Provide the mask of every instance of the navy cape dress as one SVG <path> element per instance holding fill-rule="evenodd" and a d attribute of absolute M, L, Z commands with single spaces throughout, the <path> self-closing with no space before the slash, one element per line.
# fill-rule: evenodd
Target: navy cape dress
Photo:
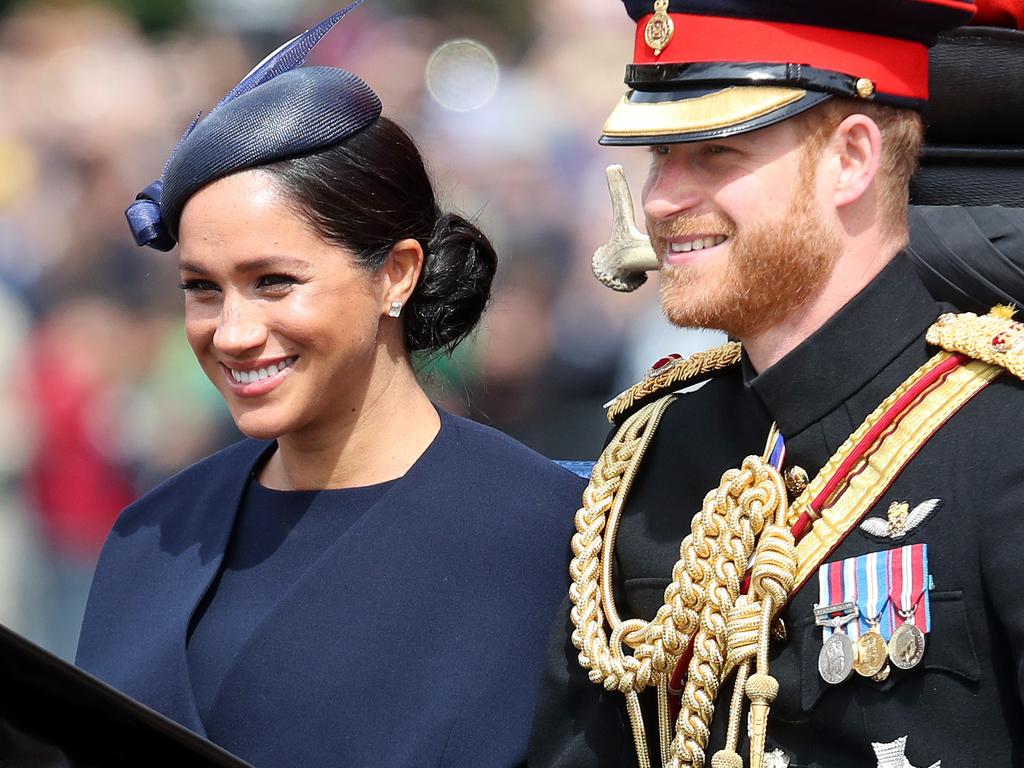
<path fill-rule="evenodd" d="M 525 762 L 530 722 L 547 633 L 567 587 L 568 542 L 583 486 L 581 479 L 497 431 L 442 412 L 442 429 L 420 459 L 329 546 L 320 548 L 296 583 L 272 604 L 229 662 L 211 714 L 216 719 L 219 744 L 261 768 L 280 766 L 511 766 Z M 241 499 L 254 471 L 274 444 L 245 439 L 171 478 L 123 512 L 102 552 L 82 628 L 77 664 L 110 684 L 202 735 L 208 735 L 197 706 L 185 648 L 191 620 L 220 569 Z"/>

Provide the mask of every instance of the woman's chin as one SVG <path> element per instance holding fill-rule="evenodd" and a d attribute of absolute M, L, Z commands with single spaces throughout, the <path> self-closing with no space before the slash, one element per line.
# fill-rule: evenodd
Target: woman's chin
<path fill-rule="evenodd" d="M 259 440 L 272 440 L 276 439 L 289 430 L 286 426 L 278 420 L 262 417 L 252 413 L 247 413 L 234 418 L 236 426 L 246 437 Z"/>

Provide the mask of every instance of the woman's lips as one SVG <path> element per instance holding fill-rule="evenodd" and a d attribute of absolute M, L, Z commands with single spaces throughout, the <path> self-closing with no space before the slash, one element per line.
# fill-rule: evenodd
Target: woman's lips
<path fill-rule="evenodd" d="M 262 365 L 258 364 L 246 364 L 245 368 L 228 366 L 225 362 L 221 364 L 230 391 L 242 397 L 255 397 L 263 395 L 278 387 L 291 372 L 297 357 L 292 356 Z"/>

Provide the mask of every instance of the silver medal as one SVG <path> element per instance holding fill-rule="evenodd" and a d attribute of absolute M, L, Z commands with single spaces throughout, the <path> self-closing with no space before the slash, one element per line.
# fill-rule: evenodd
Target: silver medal
<path fill-rule="evenodd" d="M 888 655 L 893 664 L 901 669 L 908 670 L 918 665 L 922 660 L 925 650 L 925 634 L 909 620 L 895 630 L 888 643 Z"/>
<path fill-rule="evenodd" d="M 832 685 L 840 684 L 849 679 L 853 672 L 855 659 L 855 652 L 853 643 L 848 635 L 841 631 L 836 631 L 825 641 L 819 654 L 818 667 L 820 675 L 825 682 Z"/>

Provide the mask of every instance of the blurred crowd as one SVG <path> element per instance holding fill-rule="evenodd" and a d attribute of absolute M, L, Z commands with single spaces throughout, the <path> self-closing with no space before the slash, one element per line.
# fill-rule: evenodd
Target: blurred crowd
<path fill-rule="evenodd" d="M 341 5 L 321 0 L 203 0 L 157 3 L 51 1 L 0 5 L 0 384 L 0 621 L 64 656 L 72 657 L 90 574 L 103 539 L 121 507 L 164 478 L 238 436 L 216 392 L 193 361 L 183 335 L 175 256 L 133 246 L 122 212 L 138 191 L 158 176 L 173 144 L 197 111 L 209 109 L 268 51 Z M 499 427 L 552 458 L 593 459 L 607 431 L 601 405 L 664 353 L 715 343 L 713 337 L 684 337 L 661 321 L 652 284 L 630 295 L 613 294 L 591 277 L 589 258 L 611 228 L 604 166 L 620 161 L 638 192 L 648 159 L 643 150 L 600 149 L 595 139 L 610 107 L 623 94 L 622 73 L 632 49 L 632 27 L 618 2 L 587 0 L 369 0 L 316 49 L 310 63 L 342 66 L 362 76 L 381 96 L 386 112 L 417 137 L 446 207 L 475 217 L 495 241 L 501 261 L 493 301 L 479 332 L 450 359 L 422 361 L 423 374 L 441 405 Z M 454 110 L 434 99 L 425 77 L 432 52 L 448 40 L 471 38 L 493 54 L 499 77 L 493 95 L 475 110 Z"/>

